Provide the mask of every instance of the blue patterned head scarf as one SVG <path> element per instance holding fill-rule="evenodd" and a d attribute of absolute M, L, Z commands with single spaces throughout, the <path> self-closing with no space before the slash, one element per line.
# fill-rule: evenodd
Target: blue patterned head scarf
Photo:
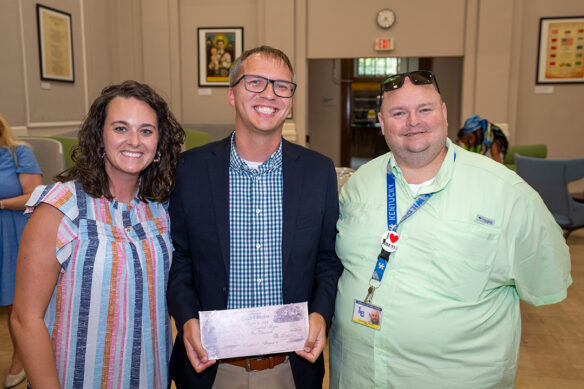
<path fill-rule="evenodd" d="M 483 119 L 478 115 L 474 115 L 466 120 L 463 128 L 462 129 L 462 133 L 464 134 L 468 134 L 473 132 L 479 129 L 486 129 L 487 125 L 487 121 Z"/>

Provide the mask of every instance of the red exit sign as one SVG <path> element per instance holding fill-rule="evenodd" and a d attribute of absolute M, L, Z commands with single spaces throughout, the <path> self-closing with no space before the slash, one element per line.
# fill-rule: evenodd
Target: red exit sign
<path fill-rule="evenodd" d="M 394 39 L 392 38 L 377 38 L 375 42 L 375 47 L 377 51 L 390 51 L 394 49 Z"/>

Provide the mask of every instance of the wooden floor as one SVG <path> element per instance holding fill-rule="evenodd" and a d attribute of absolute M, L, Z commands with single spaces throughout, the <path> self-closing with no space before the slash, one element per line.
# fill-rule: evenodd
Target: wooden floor
<path fill-rule="evenodd" d="M 549 306 L 535 307 L 522 303 L 523 332 L 520 350 L 520 357 L 518 371 L 516 379 L 516 388 L 525 389 L 557 389 L 584 388 L 584 229 L 572 233 L 568 240 L 572 257 L 572 277 L 574 281 L 568 292 L 568 298 L 559 304 Z M 6 308 L 0 307 L 0 386 L 1 388 L 9 365 L 9 360 L 12 350 L 6 324 Z M 328 374 L 323 387 L 328 388 Z M 23 383 L 16 389 L 23 389 L 27 386 Z"/>

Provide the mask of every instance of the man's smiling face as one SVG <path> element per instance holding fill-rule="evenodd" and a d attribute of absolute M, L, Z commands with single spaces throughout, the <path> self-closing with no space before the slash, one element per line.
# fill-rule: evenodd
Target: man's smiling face
<path fill-rule="evenodd" d="M 276 96 L 273 91 L 273 84 L 269 83 L 263 92 L 257 93 L 246 91 L 243 80 L 228 91 L 229 103 L 236 108 L 236 130 L 257 133 L 273 133 L 282 129 L 284 122 L 292 107 L 292 98 L 284 98 Z M 277 58 L 270 57 L 258 52 L 244 60 L 238 78 L 244 75 L 258 75 L 273 80 L 280 80 L 292 82 L 292 76 L 291 72 L 284 62 Z"/>
<path fill-rule="evenodd" d="M 437 158 L 444 152 L 448 128 L 446 106 L 442 101 L 440 96 L 433 85 L 414 85 L 407 77 L 402 87 L 393 91 L 385 92 L 383 96 L 383 102 L 378 116 L 383 134 L 399 166 L 402 162 L 412 167 L 419 167 L 427 165 Z"/>

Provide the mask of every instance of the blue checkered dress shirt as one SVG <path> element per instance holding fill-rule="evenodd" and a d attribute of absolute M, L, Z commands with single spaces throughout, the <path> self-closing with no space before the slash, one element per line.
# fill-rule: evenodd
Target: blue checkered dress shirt
<path fill-rule="evenodd" d="M 264 162 L 256 169 L 250 169 L 237 153 L 234 147 L 235 132 L 231 138 L 231 146 L 229 176 L 230 245 L 230 265 L 228 309 L 232 309 L 282 304 L 282 266 L 281 245 L 282 223 L 282 145 Z"/>

